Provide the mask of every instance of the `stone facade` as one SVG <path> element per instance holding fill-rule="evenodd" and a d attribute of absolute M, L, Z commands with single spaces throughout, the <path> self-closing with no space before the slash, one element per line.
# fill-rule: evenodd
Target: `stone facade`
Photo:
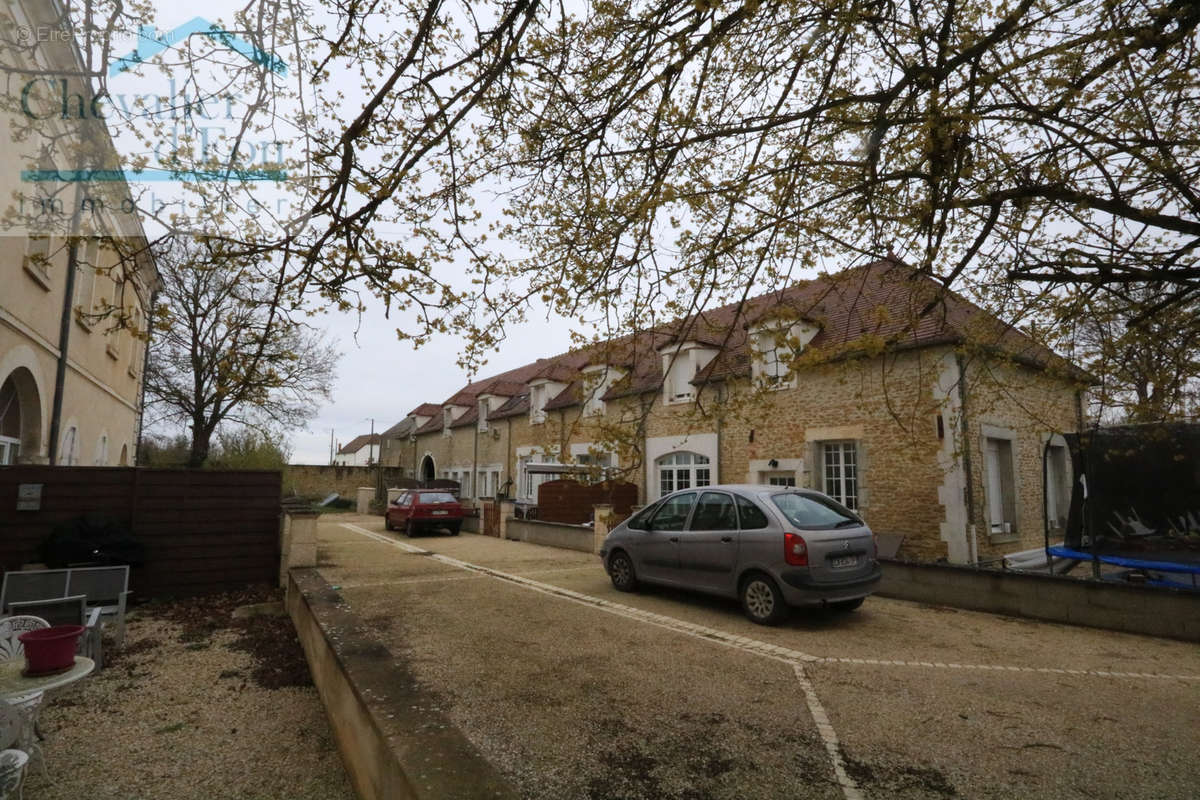
<path fill-rule="evenodd" d="M 857 510 L 876 533 L 903 537 L 900 557 L 970 563 L 1042 544 L 1042 449 L 1053 437 L 1078 429 L 1079 393 L 1086 385 L 1086 375 L 1043 351 L 1037 364 L 1028 341 L 1016 355 L 940 334 L 923 343 L 823 359 L 795 359 L 785 380 L 769 384 L 756 380 L 745 356 L 718 376 L 719 355 L 696 374 L 694 394 L 680 403 L 664 391 L 663 371 L 636 378 L 607 392 L 599 414 L 587 414 L 578 381 L 546 403 L 542 414 L 530 413 L 530 395 L 516 396 L 488 411 L 485 431 L 471 395 L 485 396 L 489 380 L 472 384 L 446 403 L 450 417 L 431 417 L 413 433 L 406 468 L 418 468 L 428 458 L 436 477 L 462 479 L 464 496 L 491 496 L 504 487 L 519 501 L 535 502 L 538 477 L 554 469 L 553 461 L 598 474 L 598 455 L 609 472 L 638 486 L 640 503 L 652 502 L 669 489 L 721 483 L 774 483 L 820 489 Z M 549 364 L 571 363 L 582 375 L 597 358 L 595 353 L 577 351 L 498 376 L 495 381 L 537 383 Z"/>

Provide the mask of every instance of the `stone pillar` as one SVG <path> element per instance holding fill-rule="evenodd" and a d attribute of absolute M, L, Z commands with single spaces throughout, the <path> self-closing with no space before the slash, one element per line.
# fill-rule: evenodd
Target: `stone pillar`
<path fill-rule="evenodd" d="M 597 504 L 593 506 L 593 518 L 594 536 L 593 553 L 599 553 L 605 539 L 609 533 L 611 516 L 613 508 L 611 504 Z"/>
<path fill-rule="evenodd" d="M 507 534 L 508 520 L 514 516 L 515 512 L 515 502 L 508 500 L 500 501 L 499 526 L 499 538 L 503 540 L 508 538 Z"/>
<path fill-rule="evenodd" d="M 288 571 L 293 567 L 315 567 L 317 563 L 317 539 L 316 535 L 319 513 L 304 507 L 291 506 L 284 509 L 282 526 L 281 543 L 280 580 L 282 586 L 287 586 Z"/>
<path fill-rule="evenodd" d="M 370 511 L 370 505 L 375 495 L 375 491 L 374 487 L 357 487 L 356 510 L 358 514 L 368 514 Z"/>

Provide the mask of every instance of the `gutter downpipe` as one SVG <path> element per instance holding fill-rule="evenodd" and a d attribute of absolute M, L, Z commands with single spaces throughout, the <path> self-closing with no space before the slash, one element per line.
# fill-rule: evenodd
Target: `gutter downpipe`
<path fill-rule="evenodd" d="M 967 507 L 967 522 L 969 537 L 970 560 L 973 565 L 978 565 L 978 545 L 974 511 L 974 498 L 970 440 L 967 413 L 966 367 L 963 356 L 957 352 L 955 357 L 959 373 L 958 389 L 960 405 L 960 423 L 963 446 L 962 458 L 965 476 L 965 499 Z"/>
<path fill-rule="evenodd" d="M 76 273 L 78 268 L 78 236 L 81 196 L 80 184 L 76 184 L 75 204 L 70 225 L 68 244 L 67 273 L 64 288 L 58 347 L 59 351 L 56 368 L 48 446 L 49 466 L 57 466 L 59 458 L 59 439 L 63 404 L 65 392 L 65 380 L 67 367 Z"/>
<path fill-rule="evenodd" d="M 478 461 L 479 424 L 477 419 L 475 426 L 475 434 L 473 438 L 472 474 L 471 476 L 472 496 L 477 502 L 479 498 L 478 473 L 477 465 Z M 478 415 L 478 400 L 476 397 L 476 412 Z M 478 508 L 478 501 L 476 505 Z"/>
<path fill-rule="evenodd" d="M 147 319 L 147 336 L 146 345 L 143 351 L 141 378 L 139 389 L 139 403 L 136 430 L 136 437 L 134 445 L 134 461 L 133 466 L 138 466 L 140 462 L 142 435 L 144 423 L 146 384 L 147 370 L 150 357 L 150 349 L 153 338 L 153 321 L 159 290 L 156 286 L 151 293 L 149 308 L 146 315 Z"/>

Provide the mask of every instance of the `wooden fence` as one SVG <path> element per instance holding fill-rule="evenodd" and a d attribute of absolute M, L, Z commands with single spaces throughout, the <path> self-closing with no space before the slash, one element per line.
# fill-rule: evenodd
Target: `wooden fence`
<path fill-rule="evenodd" d="M 571 524 L 581 524 L 591 522 L 593 517 L 593 506 L 599 504 L 612 504 L 615 515 L 622 518 L 630 513 L 631 507 L 637 503 L 638 490 L 634 484 L 625 482 L 609 482 L 593 484 L 583 484 L 567 478 L 543 483 L 538 487 L 537 518 L 544 521 Z"/>
<path fill-rule="evenodd" d="M 131 571 L 131 588 L 139 600 L 154 596 L 202 594 L 254 582 L 274 582 L 278 579 L 281 481 L 279 472 L 255 471 L 211 471 L 17 466 L 0 468 L 0 565 L 7 571 L 37 559 L 37 545 L 57 524 L 91 512 L 106 514 L 126 526 L 145 548 L 144 565 Z M 18 510 L 18 488 L 41 485 L 39 510 Z"/>

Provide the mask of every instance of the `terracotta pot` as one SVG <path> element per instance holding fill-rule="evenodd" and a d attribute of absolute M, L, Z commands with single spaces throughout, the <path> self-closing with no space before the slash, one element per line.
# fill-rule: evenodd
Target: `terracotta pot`
<path fill-rule="evenodd" d="M 70 668 L 74 663 L 74 659 L 78 637 L 86 631 L 83 625 L 63 625 L 29 631 L 18 636 L 19 641 L 23 644 L 26 661 L 26 673 L 31 674 L 42 674 Z"/>

